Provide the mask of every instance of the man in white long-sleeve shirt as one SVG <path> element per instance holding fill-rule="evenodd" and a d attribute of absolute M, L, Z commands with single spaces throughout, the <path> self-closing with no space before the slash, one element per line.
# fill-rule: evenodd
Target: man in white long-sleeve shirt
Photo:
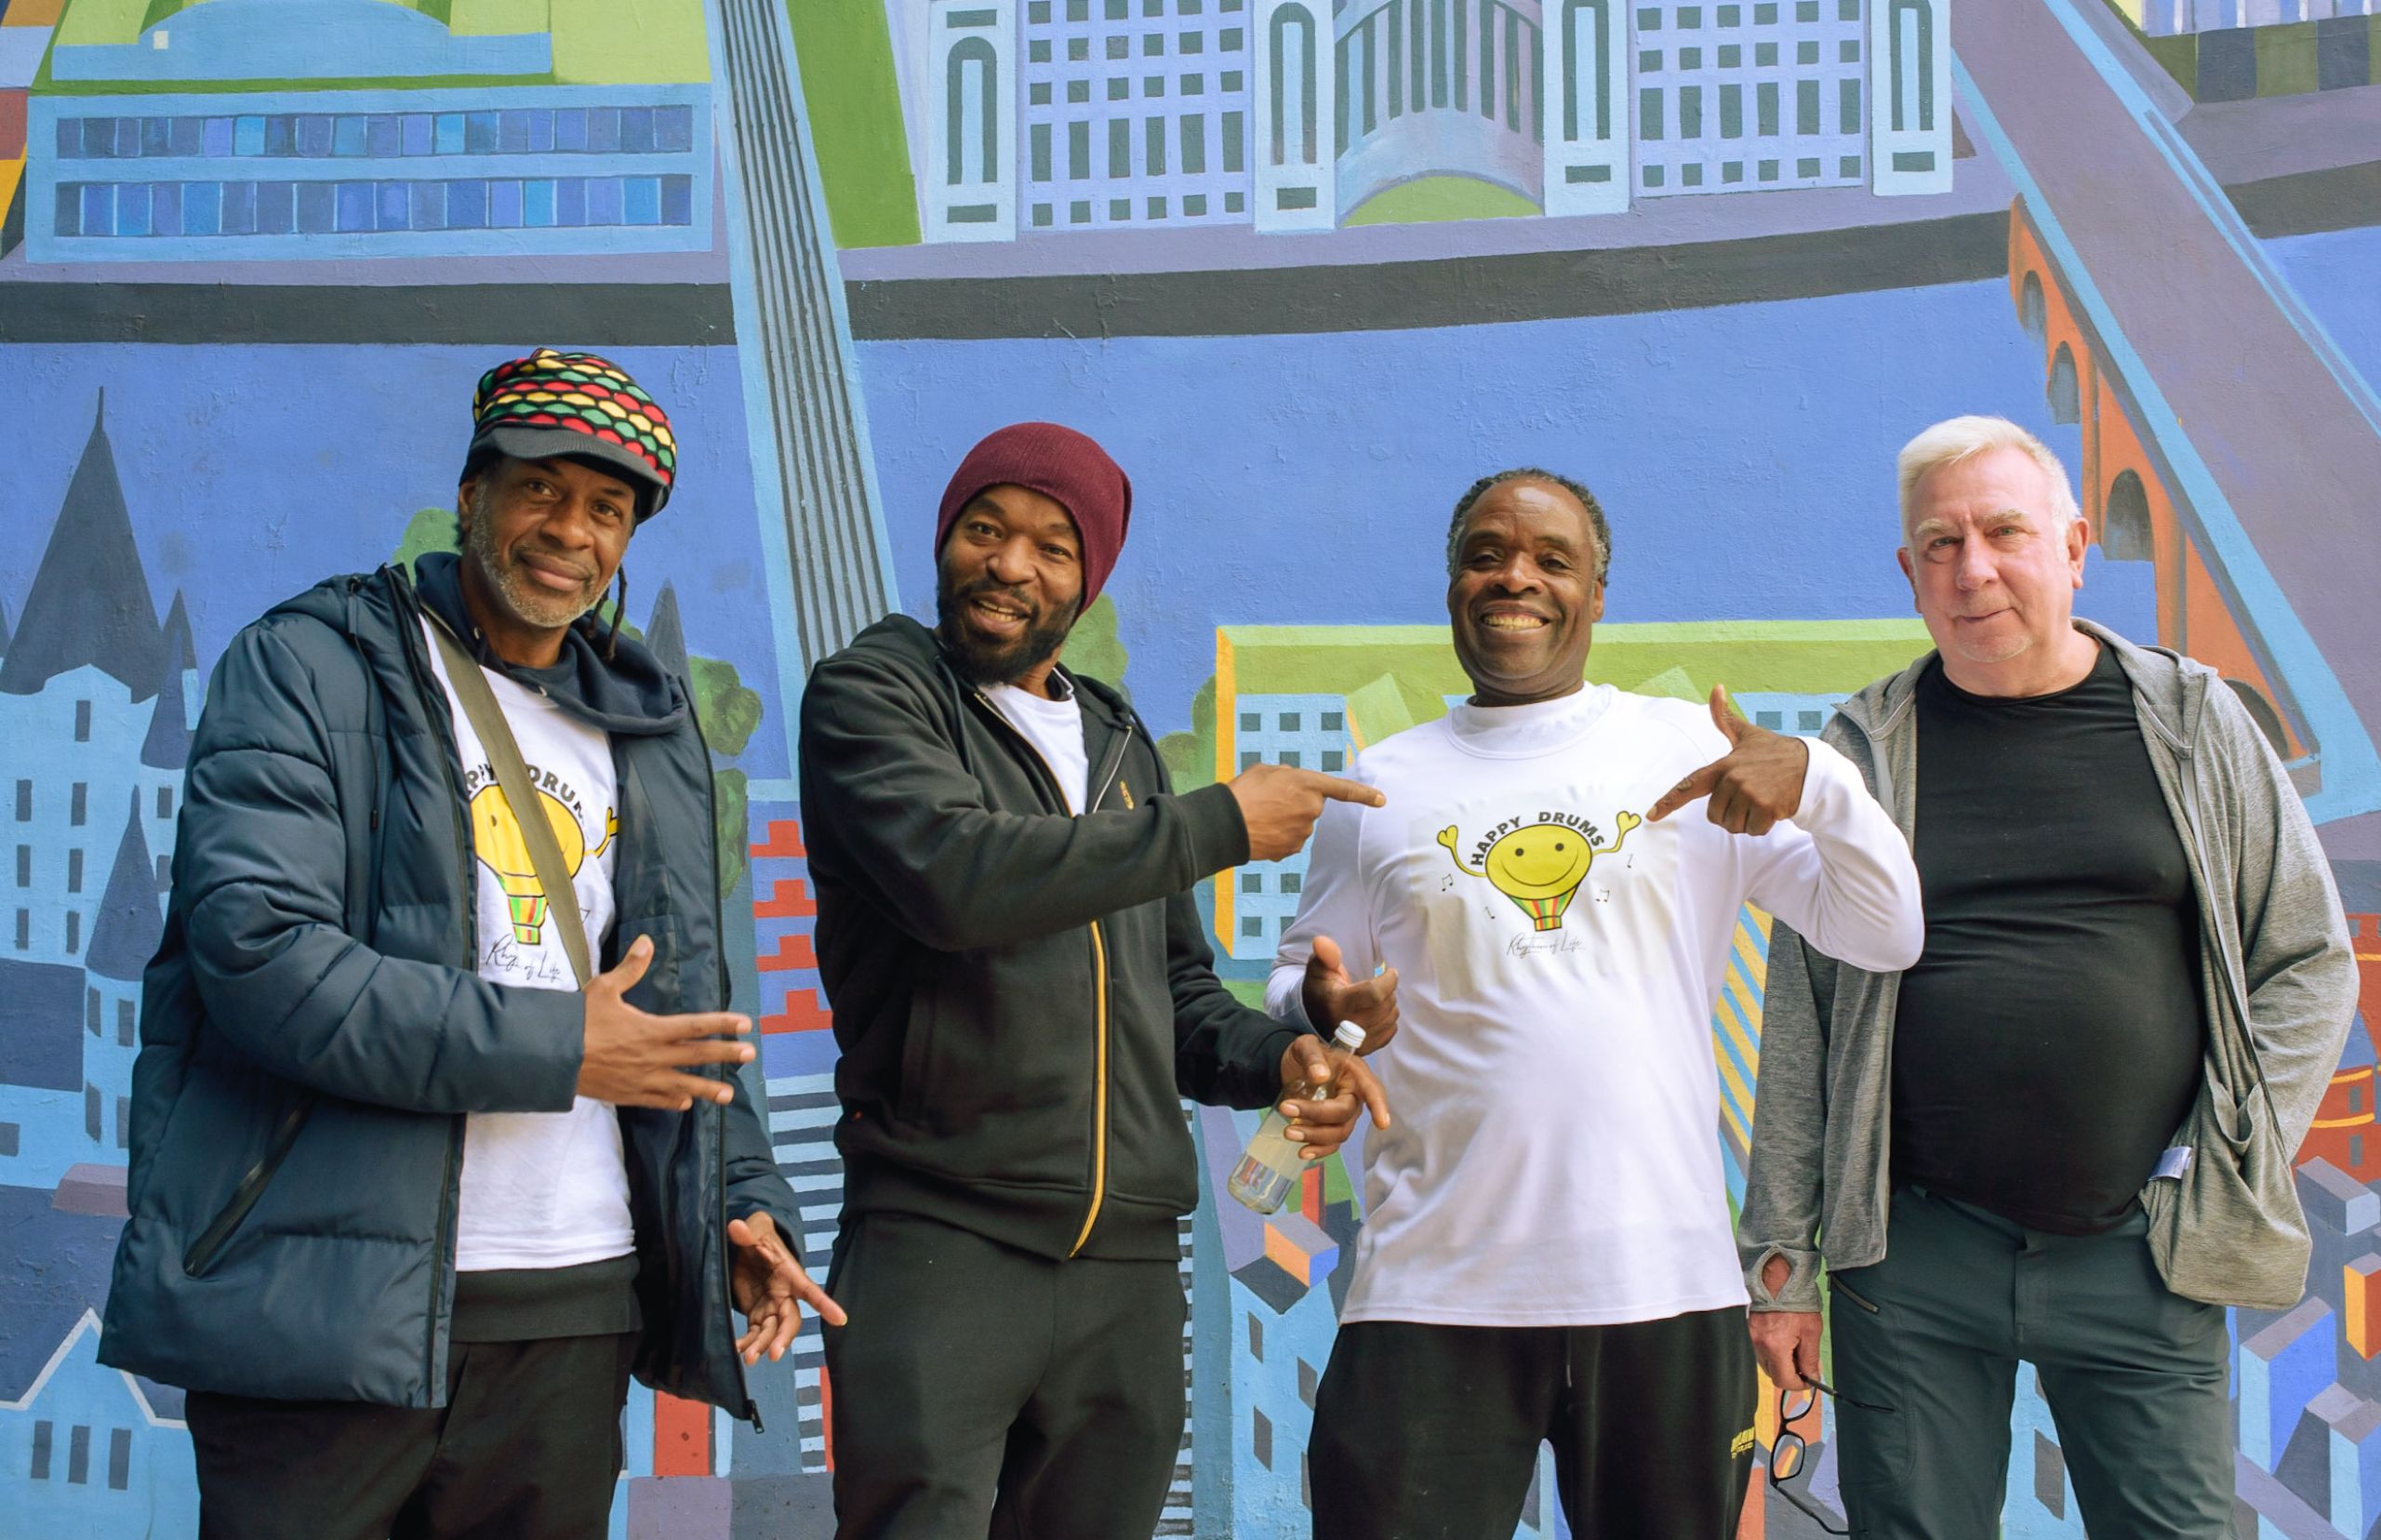
<path fill-rule="evenodd" d="M 1309 1450 L 1317 1540 L 1510 1536 L 1543 1440 L 1553 1442 L 1562 1504 L 1575 1533 L 1612 1540 L 1729 1540 L 1749 1477 L 1756 1380 L 1719 1150 L 1709 1016 L 1744 903 L 1784 917 L 1828 952 L 1869 967 L 1905 967 L 1922 949 L 1919 883 L 1906 843 L 1835 750 L 1743 724 L 1716 689 L 1709 709 L 1581 682 L 1611 554 L 1606 517 L 1584 486 L 1540 470 L 1483 477 L 1458 501 L 1450 530 L 1448 605 L 1457 656 L 1476 692 L 1444 717 L 1369 747 L 1352 774 L 1389 792 L 1385 808 L 1334 804 L 1316 830 L 1300 913 L 1282 941 L 1267 1002 L 1284 1021 L 1330 1016 L 1342 991 L 1393 964 L 1402 1029 L 1369 1060 L 1402 1115 L 1369 1141 L 1363 1231 Z"/>

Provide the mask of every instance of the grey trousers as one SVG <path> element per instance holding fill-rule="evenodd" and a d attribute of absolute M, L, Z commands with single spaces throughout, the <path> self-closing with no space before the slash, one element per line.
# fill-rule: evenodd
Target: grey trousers
<path fill-rule="evenodd" d="M 2034 1363 L 2055 1426 L 2085 1528 L 2094 1540 L 2225 1540 L 2232 1535 L 2233 1457 L 2228 1395 L 2228 1339 L 2224 1309 L 2175 1295 L 2158 1276 L 2146 1241 L 2147 1217 L 2137 1210 L 2113 1231 L 2079 1239 L 2033 1230 L 1914 1187 L 1893 1194 L 1887 1257 L 1876 1265 L 1836 1274 L 1830 1321 L 1837 1383 L 1842 1487 L 1853 1534 L 1879 1540 L 1989 1540 L 2000 1533 L 2017 1363 Z"/>

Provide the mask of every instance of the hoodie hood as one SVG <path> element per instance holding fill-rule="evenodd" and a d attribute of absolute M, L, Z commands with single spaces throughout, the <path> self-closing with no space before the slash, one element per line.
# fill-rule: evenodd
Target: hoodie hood
<path fill-rule="evenodd" d="M 416 564 L 418 584 L 398 566 L 384 566 L 367 578 L 332 578 L 278 606 L 320 619 L 370 652 L 428 645 L 418 631 L 419 611 L 426 608 L 446 622 L 478 661 L 534 691 L 544 694 L 574 717 L 608 734 L 656 737 L 672 732 L 691 711 L 685 691 L 645 646 L 622 635 L 615 657 L 605 658 L 609 638 L 590 616 L 573 624 L 565 636 L 561 657 L 551 669 L 532 670 L 510 664 L 492 652 L 463 604 L 459 556 L 448 551 L 422 555 Z"/>
<path fill-rule="evenodd" d="M 615 656 L 606 657 L 610 638 L 591 614 L 571 624 L 564 636 L 562 654 L 553 668 L 533 670 L 508 663 L 491 651 L 464 604 L 459 555 L 440 551 L 424 556 L 416 563 L 417 590 L 421 603 L 452 628 L 481 663 L 554 700 L 572 715 L 608 733 L 652 737 L 675 729 L 689 710 L 673 679 L 645 646 L 623 635 Z"/>
<path fill-rule="evenodd" d="M 2139 705 L 2176 752 L 2188 754 L 2200 728 L 2209 682 L 2218 676 L 2204 665 L 2164 647 L 2142 647 L 2092 621 L 2076 618 L 2074 628 L 2113 650 Z M 1917 683 L 1939 658 L 1939 652 L 1932 648 L 1900 672 L 1877 681 L 1840 704 L 1838 711 L 1874 740 L 1892 732 L 1911 706 Z"/>

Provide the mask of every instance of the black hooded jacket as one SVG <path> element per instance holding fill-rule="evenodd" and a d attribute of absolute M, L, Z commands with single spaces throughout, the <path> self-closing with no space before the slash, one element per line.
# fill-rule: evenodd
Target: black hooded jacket
<path fill-rule="evenodd" d="M 1046 1257 L 1174 1258 L 1177 1218 L 1197 1204 L 1197 1169 L 1178 1097 L 1247 1109 L 1277 1095 L 1280 1059 L 1297 1031 L 1242 1004 L 1218 982 L 1191 890 L 1198 880 L 1247 860 L 1247 833 L 1234 796 L 1222 785 L 1175 797 L 1153 742 L 1114 691 L 1072 673 L 1092 771 L 1084 814 L 1073 817 L 1038 751 L 951 665 L 931 631 L 905 617 L 882 620 L 811 674 L 801 716 L 801 790 L 808 858 L 818 906 L 815 945 L 840 1047 L 838 1145 L 846 1162 L 845 1217 L 881 1210 L 923 1215 Z"/>

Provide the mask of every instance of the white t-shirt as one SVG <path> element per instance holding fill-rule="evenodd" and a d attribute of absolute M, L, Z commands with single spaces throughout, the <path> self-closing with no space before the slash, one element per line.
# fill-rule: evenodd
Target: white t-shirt
<path fill-rule="evenodd" d="M 1051 699 L 1013 685 L 984 686 L 983 693 L 1004 717 L 1033 744 L 1056 777 L 1071 814 L 1081 815 L 1087 791 L 1089 766 L 1080 706 L 1071 691 L 1061 699 Z M 1054 671 L 1051 682 L 1065 687 Z"/>
<path fill-rule="evenodd" d="M 1724 833 L 1697 800 L 1656 825 L 1639 818 L 1680 778 L 1727 751 L 1705 707 L 1592 687 L 1551 702 L 1493 710 L 1468 706 L 1365 749 L 1350 774 L 1386 792 L 1385 808 L 1329 803 L 1314 837 L 1299 914 L 1284 936 L 1267 995 L 1275 1016 L 1301 1021 L 1300 983 L 1315 935 L 1330 935 L 1359 979 L 1385 962 L 1398 969 L 1402 1029 L 1369 1062 L 1387 1088 L 1395 1122 L 1368 1135 L 1365 1212 L 1343 1320 L 1497 1326 L 1586 1325 L 1653 1320 L 1746 1304 L 1724 1185 L 1710 1017 L 1746 901 L 1789 921 L 1826 951 L 1870 968 L 1902 968 L 1917 956 L 1922 926 L 1917 876 L 1905 843 L 1842 756 L 1815 741 L 1798 818 L 1759 838 Z"/>
<path fill-rule="evenodd" d="M 456 1261 L 460 1271 L 569 1267 L 626 1255 L 635 1245 L 620 1128 L 612 1105 L 579 1096 L 566 1113 L 472 1113 L 467 1119 Z M 571 875 L 592 961 L 599 956 L 614 918 L 616 780 L 608 737 L 499 672 L 482 670 L 506 717 Z M 576 991 L 579 986 L 506 798 L 477 735 L 454 697 L 445 659 L 432 639 L 430 657 L 449 699 L 472 829 L 480 977 L 510 985 Z"/>

